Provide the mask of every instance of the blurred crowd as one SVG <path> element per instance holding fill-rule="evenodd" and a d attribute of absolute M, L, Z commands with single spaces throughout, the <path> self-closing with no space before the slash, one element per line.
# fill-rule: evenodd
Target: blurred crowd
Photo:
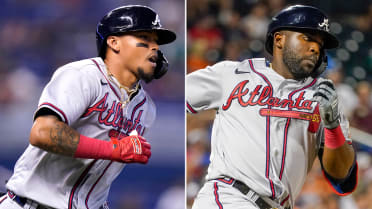
<path fill-rule="evenodd" d="M 264 50 L 267 27 L 270 22 L 270 18 L 282 9 L 289 5 L 300 4 L 313 5 L 325 11 L 330 18 L 330 29 L 340 40 L 341 44 L 339 48 L 328 53 L 329 61 L 328 69 L 322 76 L 333 80 L 336 86 L 342 110 L 348 118 L 351 126 L 372 134 L 372 90 L 371 86 L 372 78 L 372 1 L 355 0 L 352 4 L 344 0 L 332 5 L 327 1 L 259 0 L 233 1 L 215 0 L 189 0 L 187 4 L 187 74 L 222 60 L 231 60 L 240 61 L 248 58 L 261 57 L 271 58 Z M 301 194 L 296 201 L 296 209 L 372 209 L 372 146 L 354 140 L 353 144 L 357 151 L 357 157 L 359 165 L 359 184 L 352 196 L 340 197 L 334 194 L 323 176 L 318 159 L 314 164 L 313 168 L 309 174 Z M 193 115 L 187 115 L 187 198 L 188 207 L 190 209 L 194 198 L 203 183 L 209 161 L 211 128 L 215 112 L 210 110 Z M 364 140 L 372 142 L 372 136 Z"/>

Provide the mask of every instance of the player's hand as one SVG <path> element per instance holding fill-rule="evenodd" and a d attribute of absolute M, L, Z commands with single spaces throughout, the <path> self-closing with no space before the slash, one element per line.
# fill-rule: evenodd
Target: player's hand
<path fill-rule="evenodd" d="M 315 101 L 318 102 L 319 106 L 319 110 L 321 118 L 325 127 L 329 129 L 333 129 L 337 127 L 340 123 L 339 121 L 340 115 L 338 108 L 338 100 L 334 85 L 333 84 L 331 80 L 326 80 L 319 83 L 318 86 L 316 93 L 313 96 Z"/>
<path fill-rule="evenodd" d="M 116 138 L 112 137 L 111 140 L 114 149 L 112 155 L 112 160 L 125 163 L 139 163 L 146 164 L 148 161 L 151 155 L 151 146 L 142 136 L 136 135 L 132 135 L 134 136 L 128 136 L 123 138 L 119 140 Z"/>

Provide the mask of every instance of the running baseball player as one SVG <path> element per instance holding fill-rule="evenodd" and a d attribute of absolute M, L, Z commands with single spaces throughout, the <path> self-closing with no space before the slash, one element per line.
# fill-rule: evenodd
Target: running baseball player
<path fill-rule="evenodd" d="M 288 7 L 277 14 L 268 27 L 266 49 L 273 57 L 271 64 L 263 58 L 250 59 L 240 62 L 224 61 L 189 74 L 186 81 L 187 112 L 194 113 L 208 109 L 216 109 L 217 111 L 212 129 L 210 162 L 205 184 L 198 193 L 193 205 L 192 209 L 250 209 L 293 208 L 295 200 L 316 157 L 320 159 L 324 175 L 336 193 L 340 195 L 346 195 L 352 192 L 356 186 L 357 170 L 355 154 L 348 135 L 348 122 L 338 109 L 337 96 L 332 82 L 318 77 L 326 68 L 326 59 L 325 50 L 337 47 L 339 43 L 336 37 L 329 32 L 329 21 L 325 14 L 316 8 L 308 6 L 298 5 Z"/>
<path fill-rule="evenodd" d="M 6 195 L 0 198 L 0 209 L 17 209 L 26 208 L 35 209 L 56 208 L 61 209 L 108 208 L 106 201 L 111 184 L 127 163 L 139 163 L 146 164 L 151 156 L 151 146 L 143 136 L 155 120 L 155 106 L 151 99 L 141 86 L 140 79 L 148 83 L 153 79 L 158 79 L 166 73 L 169 64 L 159 49 L 159 45 L 173 42 L 176 38 L 176 34 L 169 30 L 162 28 L 158 14 L 151 7 L 132 5 L 117 8 L 111 11 L 101 19 L 97 26 L 96 37 L 99 57 L 73 62 L 59 68 L 44 89 L 41 96 L 38 107 L 34 115 L 34 122 L 30 135 L 30 144 L 15 165 L 14 173 L 5 186 L 8 190 Z"/>

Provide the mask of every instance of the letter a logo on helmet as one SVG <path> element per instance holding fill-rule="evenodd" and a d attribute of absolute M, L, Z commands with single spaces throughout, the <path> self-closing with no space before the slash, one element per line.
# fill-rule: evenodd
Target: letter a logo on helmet
<path fill-rule="evenodd" d="M 323 22 L 318 24 L 319 27 L 324 30 L 328 32 L 329 32 L 329 26 L 328 19 L 325 18 Z"/>
<path fill-rule="evenodd" d="M 155 27 L 156 26 L 161 27 L 160 20 L 158 15 L 157 13 L 156 18 L 152 23 Z"/>

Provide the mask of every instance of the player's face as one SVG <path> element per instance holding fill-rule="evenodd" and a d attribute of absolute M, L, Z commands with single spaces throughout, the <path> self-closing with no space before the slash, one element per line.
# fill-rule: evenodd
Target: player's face
<path fill-rule="evenodd" d="M 289 70 L 296 80 L 300 80 L 310 76 L 316 65 L 318 61 L 323 44 L 323 39 L 320 34 L 312 33 L 303 33 L 291 31 L 285 31 L 285 42 L 283 48 L 283 63 L 287 66 Z"/>
<path fill-rule="evenodd" d="M 124 50 L 120 50 L 121 56 L 123 58 L 126 68 L 130 70 L 139 79 L 143 80 L 147 83 L 153 79 L 154 70 L 155 70 L 159 47 L 157 43 L 158 38 L 156 32 L 151 32 L 143 31 L 141 32 L 132 32 L 127 34 L 120 37 L 122 39 L 121 43 Z"/>

